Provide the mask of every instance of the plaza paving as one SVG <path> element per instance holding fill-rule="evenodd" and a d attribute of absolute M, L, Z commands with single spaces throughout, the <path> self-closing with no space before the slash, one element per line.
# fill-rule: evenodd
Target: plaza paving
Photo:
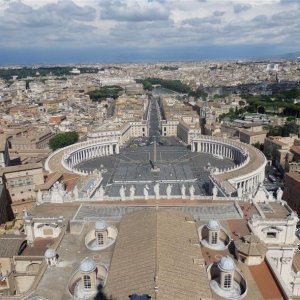
<path fill-rule="evenodd" d="M 166 188 L 168 184 L 172 184 L 172 195 L 180 195 L 181 184 L 185 184 L 187 196 L 189 186 L 193 184 L 196 195 L 207 195 L 207 186 L 209 182 L 209 177 L 210 167 L 225 168 L 235 165 L 231 160 L 225 158 L 221 160 L 209 154 L 192 152 L 178 142 L 173 138 L 160 138 L 164 145 L 157 144 L 157 163 L 161 172 L 152 172 L 150 160 L 153 160 L 153 144 L 146 146 L 135 148 L 128 148 L 121 150 L 120 154 L 111 156 L 95 158 L 81 163 L 76 166 L 78 169 L 92 171 L 99 168 L 103 165 L 107 172 L 103 174 L 104 179 L 103 184 L 105 187 L 105 194 L 111 197 L 118 197 L 120 188 L 122 185 L 126 188 L 125 195 L 129 196 L 129 189 L 132 184 L 136 187 L 136 195 L 143 196 L 143 190 L 146 183 L 149 187 L 149 196 L 154 195 L 153 187 L 156 182 L 160 182 L 160 195 L 166 195 Z"/>

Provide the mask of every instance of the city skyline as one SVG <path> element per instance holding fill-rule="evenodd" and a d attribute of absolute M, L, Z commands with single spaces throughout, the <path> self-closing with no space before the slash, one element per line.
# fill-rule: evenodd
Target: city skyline
<path fill-rule="evenodd" d="M 99 63 L 181 60 L 265 58 L 299 51 L 299 29 L 300 2 L 291 0 L 263 0 L 209 1 L 189 0 L 180 2 L 171 0 L 127 0 L 104 1 L 90 0 L 86 1 L 80 0 L 67 1 L 47 0 L 42 1 L 28 0 L 0 0 L 0 29 L 1 37 L 0 64 L 68 63 Z"/>

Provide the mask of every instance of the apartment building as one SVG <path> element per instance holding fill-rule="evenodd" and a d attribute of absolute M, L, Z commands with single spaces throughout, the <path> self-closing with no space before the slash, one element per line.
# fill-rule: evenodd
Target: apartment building
<path fill-rule="evenodd" d="M 8 192 L 9 197 L 11 202 L 11 207 L 15 214 L 21 213 L 24 208 L 32 206 L 33 202 L 35 202 L 36 198 L 35 186 L 45 183 L 44 182 L 43 166 L 42 163 L 33 163 L 29 164 L 13 166 L 4 168 L 0 168 L 0 180 L 5 186 Z"/>
<path fill-rule="evenodd" d="M 19 136 L 15 136 L 10 139 L 11 147 L 11 149 L 16 150 L 40 149 L 49 148 L 48 145 L 49 141 L 54 135 L 54 133 L 50 131 L 44 131 L 46 132 L 36 133 L 38 134 L 32 133 L 27 133 Z"/>

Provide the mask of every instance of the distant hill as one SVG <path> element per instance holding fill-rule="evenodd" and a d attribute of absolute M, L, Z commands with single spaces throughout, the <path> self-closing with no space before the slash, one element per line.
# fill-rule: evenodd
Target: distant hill
<path fill-rule="evenodd" d="M 300 51 L 296 52 L 290 53 L 288 53 L 281 55 L 276 56 L 279 58 L 288 59 L 298 59 L 296 58 L 300 59 Z"/>

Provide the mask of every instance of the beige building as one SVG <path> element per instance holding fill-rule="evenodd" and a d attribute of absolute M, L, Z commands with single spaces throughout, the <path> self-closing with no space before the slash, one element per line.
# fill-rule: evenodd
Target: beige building
<path fill-rule="evenodd" d="M 27 134 L 19 136 L 15 136 L 10 139 L 11 147 L 11 149 L 16 150 L 38 149 L 40 149 L 49 148 L 48 144 L 50 139 L 54 136 L 54 133 L 50 131 L 46 131 L 38 134 Z"/>
<path fill-rule="evenodd" d="M 270 136 L 265 138 L 264 147 L 264 152 L 268 159 L 270 157 L 273 159 L 275 166 L 283 172 L 285 168 L 287 159 L 291 161 L 292 161 L 292 156 L 289 155 L 291 149 L 293 145 L 298 145 L 300 141 L 299 140 L 297 135 L 291 135 L 288 137 L 274 136 Z"/>
<path fill-rule="evenodd" d="M 8 221 L 9 219 L 9 204 L 8 202 L 6 190 L 4 185 L 2 184 L 0 184 L 0 224 L 2 224 Z"/>
<path fill-rule="evenodd" d="M 9 162 L 9 156 L 8 147 L 7 138 L 5 134 L 1 134 L 0 137 L 0 167 L 4 167 L 8 166 Z"/>
<path fill-rule="evenodd" d="M 245 143 L 252 144 L 261 143 L 259 144 L 264 144 L 265 139 L 266 137 L 267 131 L 263 130 L 263 126 L 261 125 L 245 125 L 244 128 L 239 129 L 239 131 L 240 141 Z"/>
<path fill-rule="evenodd" d="M 127 144 L 131 138 L 138 137 L 143 137 L 148 136 L 149 127 L 147 118 L 146 113 L 149 102 L 148 97 L 140 96 L 129 96 L 123 95 L 117 99 L 115 105 L 114 114 L 112 118 L 108 119 L 101 125 L 97 126 L 88 133 L 88 139 L 101 138 L 112 138 L 118 141 L 120 146 L 123 146 Z"/>
<path fill-rule="evenodd" d="M 21 284 L 25 285 L 30 284 L 30 277 L 24 278 L 20 278 L 16 279 L 14 271 L 15 271 L 14 266 L 15 261 L 14 260 L 14 256 L 20 255 L 26 246 L 26 237 L 23 235 L 2 235 L 0 238 L 0 244 L 6 247 L 0 247 L 0 298 L 5 300 L 5 296 L 12 295 L 16 295 L 18 288 L 21 288 Z"/>
<path fill-rule="evenodd" d="M 165 97 L 161 96 L 159 102 L 163 117 L 163 120 L 161 120 L 161 132 L 162 136 L 175 136 L 179 138 L 187 144 L 190 144 L 192 139 L 193 135 L 197 134 L 201 134 L 201 130 L 199 122 L 199 116 L 197 112 L 190 105 L 178 100 L 173 97 Z"/>
<path fill-rule="evenodd" d="M 31 163 L 33 164 L 28 164 L 8 167 L 4 168 L 0 168 L 0 172 L 1 180 L 5 185 L 8 191 L 11 202 L 12 209 L 15 214 L 19 214 L 27 207 L 31 207 L 36 198 L 35 186 L 39 185 L 44 183 L 43 167 L 41 163 Z"/>
<path fill-rule="evenodd" d="M 285 187 L 283 196 L 286 201 L 288 202 L 292 209 L 296 211 L 299 215 L 300 213 L 300 197 L 299 199 L 300 191 L 300 175 L 299 171 L 297 172 L 291 172 L 285 173 L 284 184 Z"/>

